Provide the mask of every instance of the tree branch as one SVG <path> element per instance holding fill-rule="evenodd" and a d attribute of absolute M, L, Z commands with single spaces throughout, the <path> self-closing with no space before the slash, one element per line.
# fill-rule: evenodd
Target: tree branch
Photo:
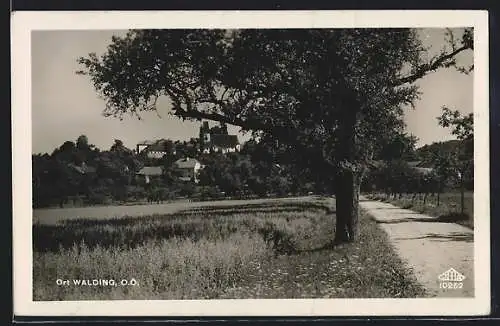
<path fill-rule="evenodd" d="M 231 118 L 225 115 L 213 112 L 205 112 L 193 109 L 186 110 L 179 107 L 175 107 L 175 115 L 183 118 L 204 119 L 230 124 L 241 127 L 248 130 L 260 130 L 268 132 L 272 132 L 273 126 L 267 125 L 256 119 L 254 120 L 237 118 L 235 117 Z"/>
<path fill-rule="evenodd" d="M 446 61 L 451 59 L 460 53 L 464 51 L 473 48 L 469 45 L 465 45 L 449 53 L 442 55 L 432 62 L 421 65 L 414 74 L 400 78 L 392 86 L 399 86 L 408 83 L 412 83 L 428 74 L 430 72 L 436 70 L 444 65 Z"/>
<path fill-rule="evenodd" d="M 261 121 L 260 119 L 252 119 L 248 118 L 244 119 L 236 116 L 229 116 L 213 112 L 206 112 L 194 109 L 184 109 L 178 106 L 174 106 L 174 115 L 183 118 L 204 119 L 238 126 L 246 130 L 253 130 L 255 131 L 260 130 L 279 138 L 284 139 L 292 138 L 298 136 L 298 132 L 291 127 L 275 125 Z"/>

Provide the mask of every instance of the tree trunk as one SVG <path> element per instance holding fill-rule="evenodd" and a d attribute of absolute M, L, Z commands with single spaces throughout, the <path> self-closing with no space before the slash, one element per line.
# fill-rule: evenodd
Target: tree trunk
<path fill-rule="evenodd" d="M 356 241 L 358 237 L 359 213 L 359 199 L 361 178 L 359 173 L 350 171 L 343 171 L 338 174 L 336 184 L 336 226 L 335 243 L 351 242 Z"/>
<path fill-rule="evenodd" d="M 460 179 L 460 184 L 461 200 L 461 213 L 463 216 L 464 212 L 464 191 L 465 193 L 464 185 L 464 181 L 462 176 Z"/>
<path fill-rule="evenodd" d="M 357 149 L 356 138 L 356 126 L 358 106 L 354 95 L 347 92 L 344 94 L 342 106 L 345 106 L 340 119 L 340 124 L 338 130 L 338 141 L 336 151 L 337 162 L 340 163 L 336 172 L 336 183 L 335 187 L 336 201 L 336 226 L 335 243 L 352 242 L 357 241 L 359 218 L 359 197 L 361 181 L 361 175 L 356 156 Z"/>
<path fill-rule="evenodd" d="M 336 216 L 336 232 L 334 242 L 337 243 L 352 242 L 357 241 L 359 229 L 359 199 L 362 176 L 358 154 L 359 145 L 357 142 L 356 125 L 360 108 L 357 98 L 357 94 L 346 86 L 344 91 L 336 95 L 339 100 L 338 106 L 343 108 L 340 113 L 337 129 L 334 136 L 336 138 L 335 159 L 337 163 L 337 170 L 335 174 Z"/>

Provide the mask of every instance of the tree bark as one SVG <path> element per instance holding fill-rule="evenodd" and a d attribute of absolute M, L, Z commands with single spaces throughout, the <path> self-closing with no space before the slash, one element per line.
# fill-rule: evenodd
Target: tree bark
<path fill-rule="evenodd" d="M 356 159 L 356 136 L 357 104 L 354 97 L 347 92 L 345 98 L 343 116 L 341 117 L 338 131 L 337 160 L 340 163 L 336 172 L 336 183 L 335 187 L 336 203 L 336 232 L 334 242 L 336 243 L 353 242 L 357 240 L 359 219 L 359 197 L 361 181 L 361 175 L 358 163 Z"/>
<path fill-rule="evenodd" d="M 359 173 L 346 170 L 338 173 L 336 184 L 336 226 L 335 243 L 353 242 L 357 240 L 359 227 L 359 199 L 361 178 Z"/>

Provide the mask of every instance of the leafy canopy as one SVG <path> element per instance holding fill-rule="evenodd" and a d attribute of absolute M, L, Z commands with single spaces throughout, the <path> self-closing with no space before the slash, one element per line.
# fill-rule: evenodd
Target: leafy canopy
<path fill-rule="evenodd" d="M 343 127 L 354 121 L 354 146 L 348 158 L 355 163 L 371 157 L 377 149 L 377 143 L 403 131 L 402 106 L 413 104 L 420 94 L 413 82 L 437 69 L 456 65 L 455 55 L 473 47 L 472 30 L 467 28 L 460 39 L 448 33 L 448 48 L 425 62 L 427 52 L 414 29 L 320 29 L 228 30 L 206 29 L 201 30 L 130 30 L 125 37 L 114 37 L 106 52 L 100 57 L 93 53 L 78 60 L 84 69 L 78 73 L 89 75 L 97 91 L 106 101 L 105 115 L 122 118 L 126 112 L 140 117 L 140 111 L 156 110 L 157 97 L 167 96 L 171 102 L 172 114 L 183 119 L 208 119 L 239 126 L 244 130 L 271 137 L 291 146 L 290 150 L 332 162 L 339 160 L 338 154 L 346 149 L 342 147 Z"/>
<path fill-rule="evenodd" d="M 439 125 L 445 128 L 452 128 L 452 135 L 456 136 L 460 140 L 470 140 L 473 136 L 473 114 L 462 115 L 458 110 L 452 110 L 447 107 L 442 107 L 442 115 L 437 117 Z"/>

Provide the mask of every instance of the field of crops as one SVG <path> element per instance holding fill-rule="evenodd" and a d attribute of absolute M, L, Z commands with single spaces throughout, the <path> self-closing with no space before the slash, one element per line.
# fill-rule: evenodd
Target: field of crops
<path fill-rule="evenodd" d="M 180 211 L 189 209 L 216 206 L 233 206 L 248 205 L 283 202 L 293 202 L 310 200 L 314 197 L 288 197 L 290 198 L 271 199 L 235 200 L 205 201 L 194 202 L 186 200 L 179 200 L 166 203 L 156 204 L 115 205 L 109 206 L 95 206 L 62 208 L 42 208 L 33 210 L 33 223 L 47 224 L 54 225 L 67 220 L 84 219 L 104 219 L 128 217 L 141 217 L 162 214 L 171 214 Z"/>
<path fill-rule="evenodd" d="M 279 200 L 255 202 L 235 206 L 214 204 L 191 208 L 188 210 L 140 217 L 68 219 L 64 223 L 33 224 L 33 300 L 184 299 L 243 298 L 324 298 L 416 297 L 426 295 L 388 244 L 385 235 L 370 218 L 361 218 L 361 240 L 354 244 L 338 246 L 330 246 L 334 234 L 335 210 L 331 199 L 302 198 L 301 200 Z"/>

